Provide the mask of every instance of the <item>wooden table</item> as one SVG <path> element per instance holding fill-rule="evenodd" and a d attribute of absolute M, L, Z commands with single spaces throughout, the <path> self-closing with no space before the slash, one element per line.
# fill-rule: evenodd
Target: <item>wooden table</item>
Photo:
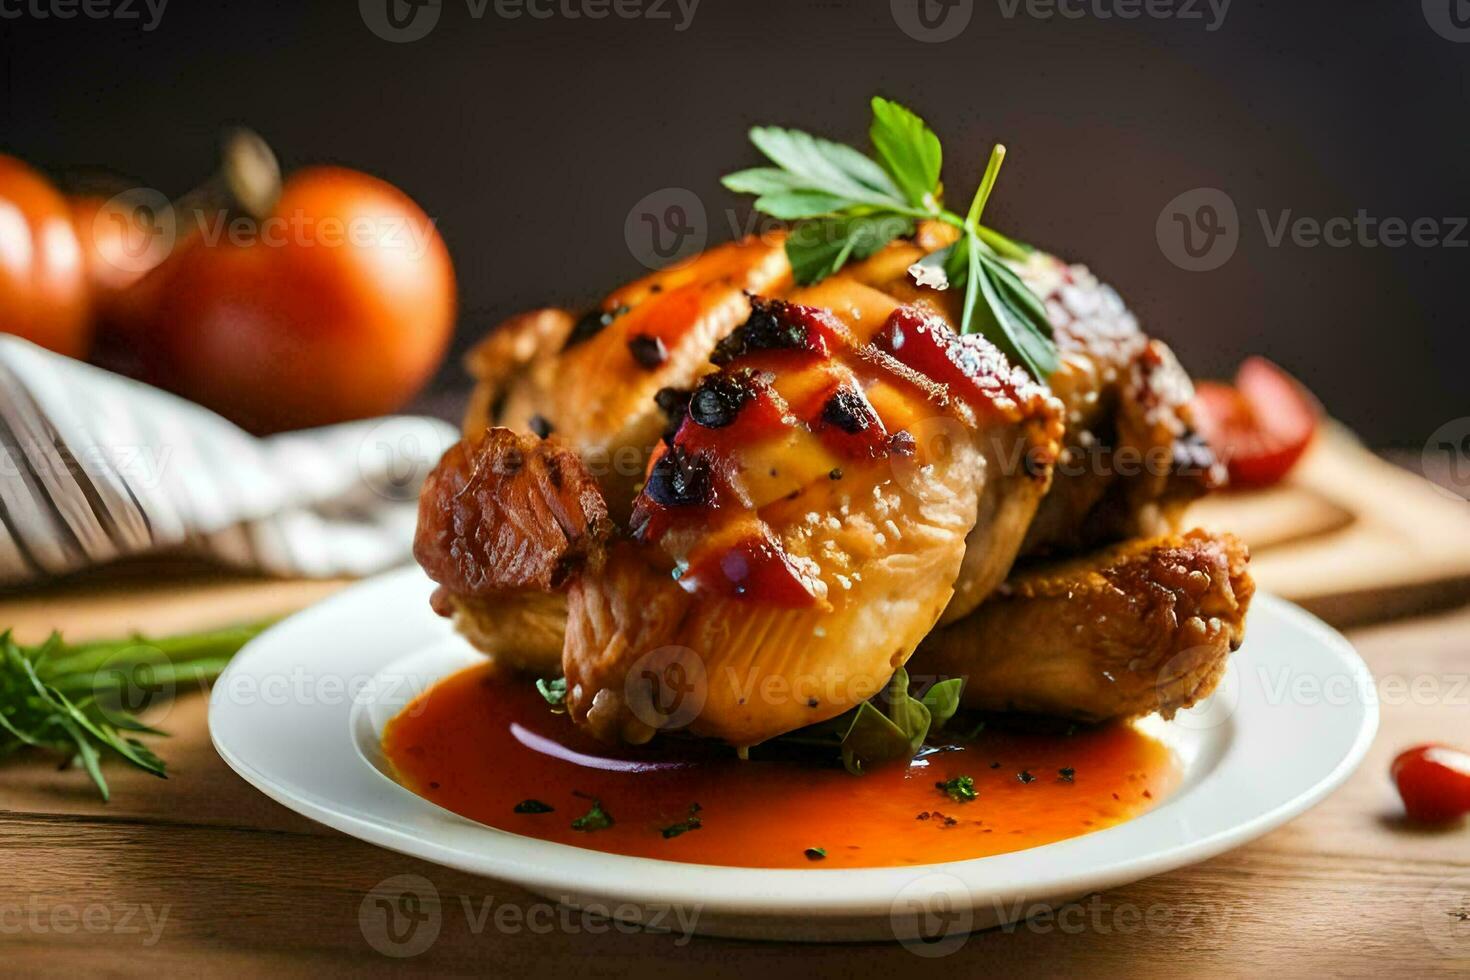
<path fill-rule="evenodd" d="M 1470 607 L 1430 617 L 1356 630 L 1350 634 L 1383 685 L 1382 730 L 1367 760 L 1350 782 L 1315 810 L 1252 844 L 1211 861 L 1093 897 L 1061 915 L 977 934 L 937 965 L 895 944 L 799 946 L 637 933 L 549 908 L 528 892 L 383 851 L 311 823 L 264 798 L 228 770 L 208 745 L 204 696 L 182 697 L 160 721 L 176 736 L 159 747 L 173 774 L 166 782 L 113 765 L 113 802 L 101 804 L 80 772 L 59 773 L 42 758 L 11 759 L 0 771 L 0 974 L 151 973 L 308 975 L 452 971 L 511 976 L 617 974 L 742 977 L 802 972 L 833 976 L 1004 975 L 1019 971 L 1061 975 L 1296 975 L 1304 973 L 1470 976 L 1470 908 L 1470 826 L 1432 833 L 1405 826 L 1386 772 L 1397 750 L 1426 740 L 1466 741 L 1470 731 Z M 333 584 L 291 585 L 136 571 L 121 596 L 111 578 L 0 603 L 0 621 L 31 635 L 61 625 L 78 639 L 143 626 L 162 631 L 206 625 L 227 608 L 242 618 L 279 611 L 326 593 Z M 418 956 L 392 959 L 372 947 L 359 917 L 380 881 L 404 874 L 426 878 L 440 898 L 424 907 L 441 922 L 437 940 Z"/>

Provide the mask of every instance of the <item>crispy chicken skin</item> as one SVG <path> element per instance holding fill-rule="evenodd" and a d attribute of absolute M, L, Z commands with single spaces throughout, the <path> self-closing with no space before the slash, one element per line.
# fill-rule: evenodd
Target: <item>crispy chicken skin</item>
<path fill-rule="evenodd" d="M 1194 530 L 1186 534 L 1124 543 L 1093 554 L 1019 570 L 998 594 L 967 619 L 929 635 L 909 666 L 914 673 L 966 677 L 963 704 L 977 709 L 1050 715 L 1090 722 L 1160 713 L 1166 718 L 1208 696 L 1222 676 L 1228 655 L 1242 642 L 1245 616 L 1255 588 L 1247 570 L 1248 551 L 1237 538 Z"/>

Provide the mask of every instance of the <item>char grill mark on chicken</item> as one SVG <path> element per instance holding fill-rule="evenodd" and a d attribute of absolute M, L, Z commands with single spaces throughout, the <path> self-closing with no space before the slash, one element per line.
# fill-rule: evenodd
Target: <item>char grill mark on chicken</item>
<path fill-rule="evenodd" d="M 1162 569 L 1138 560 L 1182 545 L 1147 540 L 1078 559 L 1065 574 L 1019 570 L 1004 595 L 981 607 L 1020 557 L 1075 554 L 1107 543 L 1172 529 L 1183 506 L 1218 479 L 1218 468 L 1189 425 L 1190 383 L 1165 346 L 1144 336 L 1119 299 L 1084 270 L 1038 253 L 1016 270 L 1049 307 L 1063 361 L 1049 388 L 1037 385 L 979 336 L 956 337 L 959 292 L 915 287 L 907 266 L 945 242 L 945 231 L 925 225 L 913 243 L 897 242 L 819 284 L 794 291 L 780 241 L 734 243 L 618 290 L 586 318 L 548 309 L 513 319 L 469 358 L 479 384 L 466 420 L 467 446 L 482 438 L 480 456 L 524 455 L 533 444 L 488 425 L 499 422 L 567 439 L 576 486 L 600 489 L 577 506 L 525 508 L 476 497 L 434 538 L 421 562 L 442 585 L 435 603 L 478 648 L 538 674 L 567 673 L 575 718 L 605 737 L 641 741 L 653 731 L 625 702 L 627 678 L 640 652 L 680 645 L 721 671 L 694 731 L 744 745 L 833 716 L 874 693 L 935 623 L 948 624 L 923 647 L 961 662 L 1011 706 L 1084 718 L 1140 713 L 1115 708 L 1149 703 L 1142 694 L 1118 700 L 1076 683 L 1046 703 L 1046 670 L 1027 672 L 1003 657 L 989 673 L 968 634 L 997 635 L 996 622 L 1028 623 L 1057 613 L 1058 596 L 1035 582 L 1092 583 L 1086 570 Z M 1233 571 L 1211 577 L 1211 592 L 1243 597 L 1202 646 L 1223 664 L 1220 640 L 1243 614 L 1250 581 L 1227 543 L 1190 540 L 1179 566 L 1193 573 L 1224 547 Z M 805 677 L 842 693 L 754 705 L 751 683 Z M 503 503 L 546 495 L 531 469 L 497 486 Z M 1203 667 L 1156 703 L 1169 713 L 1207 685 Z M 487 586 L 462 572 L 469 551 L 507 565 Z M 1158 594 L 1167 574 L 1124 579 L 1108 596 Z M 443 479 L 426 488 L 425 499 L 458 493 L 467 480 Z M 495 546 L 500 524 L 521 521 L 509 535 L 527 551 Z M 1162 650 L 1171 634 L 1156 629 L 1133 634 Z M 1125 473 L 1120 454 L 1144 461 Z"/>
<path fill-rule="evenodd" d="M 525 432 L 535 418 L 580 451 L 603 487 L 615 517 L 626 519 L 628 503 L 664 424 L 655 396 L 663 388 L 689 387 L 706 370 L 711 349 L 749 315 L 749 293 L 779 294 L 789 287 L 790 269 L 778 236 L 721 245 L 677 266 L 654 273 L 612 293 L 591 313 L 580 319 L 564 310 L 542 310 L 511 319 L 472 352 L 466 363 L 479 382 L 465 421 L 467 435 L 497 424 Z"/>
<path fill-rule="evenodd" d="M 978 337 L 965 338 L 966 356 L 943 360 L 943 378 L 924 373 L 918 356 L 953 337 L 939 323 L 931 339 L 889 352 L 863 342 L 849 323 L 824 307 L 754 298 L 750 320 L 719 345 L 719 371 L 700 380 L 670 440 L 655 454 L 647 482 L 633 505 L 629 539 L 612 549 L 602 573 L 585 572 L 571 584 L 563 662 L 572 717 L 605 737 L 640 742 L 655 732 L 633 693 L 644 659 L 670 649 L 691 651 L 698 662 L 700 709 L 689 730 L 744 746 L 841 714 L 879 691 L 949 605 L 987 480 L 983 444 L 1004 430 L 1012 438 L 1035 438 L 1039 455 L 1055 454 L 1059 433 L 1054 402 Z M 911 310 L 893 308 L 883 326 L 918 326 L 925 318 Z"/>

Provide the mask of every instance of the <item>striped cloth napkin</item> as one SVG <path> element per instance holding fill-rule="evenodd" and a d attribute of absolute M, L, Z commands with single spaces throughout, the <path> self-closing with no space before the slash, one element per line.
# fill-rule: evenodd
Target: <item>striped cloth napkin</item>
<path fill-rule="evenodd" d="M 0 591 L 132 556 L 164 552 L 208 557 L 225 565 L 283 576 L 318 577 L 366 575 L 409 560 L 419 486 L 431 467 L 459 435 L 449 423 L 424 417 L 389 417 L 258 439 L 204 408 L 160 390 L 47 351 L 15 337 L 0 335 Z"/>

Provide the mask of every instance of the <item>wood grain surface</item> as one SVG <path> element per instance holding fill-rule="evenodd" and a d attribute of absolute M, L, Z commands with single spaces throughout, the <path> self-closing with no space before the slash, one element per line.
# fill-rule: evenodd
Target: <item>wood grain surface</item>
<path fill-rule="evenodd" d="M 894 943 L 807 947 L 641 932 L 554 908 L 521 889 L 379 850 L 298 817 L 256 792 L 225 767 L 207 742 L 204 695 L 192 692 L 166 707 L 155 720 L 175 735 L 157 746 L 171 768 L 166 782 L 112 765 L 113 802 L 101 804 L 81 772 L 56 772 L 54 759 L 30 756 L 7 760 L 0 771 L 0 975 L 359 975 L 401 972 L 541 976 L 936 975 L 1142 976 L 1186 972 L 1200 976 L 1470 975 L 1470 826 L 1429 832 L 1406 825 L 1386 771 L 1395 752 L 1422 741 L 1467 741 L 1470 724 L 1470 606 L 1448 612 L 1349 632 L 1381 684 L 1382 728 L 1371 754 L 1349 782 L 1320 806 L 1263 839 L 1206 863 L 1119 888 L 1013 927 L 975 934 L 936 964 Z M 182 566 L 127 568 L 0 603 L 0 621 L 33 638 L 59 626 L 77 640 L 143 628 L 169 632 L 279 614 L 325 595 L 341 583 L 296 584 L 244 579 Z M 376 888 L 398 875 L 415 875 L 433 888 L 419 912 L 439 927 L 433 942 L 411 958 L 384 955 Z"/>

